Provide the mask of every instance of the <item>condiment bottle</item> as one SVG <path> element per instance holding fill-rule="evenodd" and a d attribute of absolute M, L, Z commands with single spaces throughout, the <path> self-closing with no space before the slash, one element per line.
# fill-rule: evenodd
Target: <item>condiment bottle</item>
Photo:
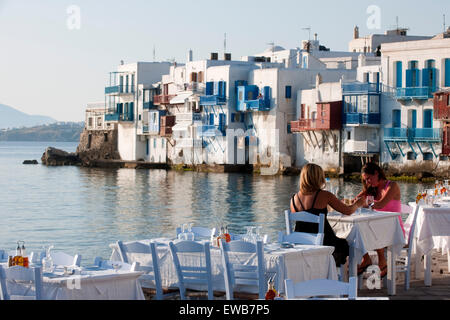
<path fill-rule="evenodd" d="M 231 241 L 231 237 L 228 231 L 228 226 L 227 228 L 226 226 L 224 235 L 226 242 L 230 242 Z"/>
<path fill-rule="evenodd" d="M 274 287 L 273 281 L 270 281 L 269 279 L 268 286 L 268 291 L 267 291 L 265 296 L 265 300 L 274 300 L 277 295 L 277 293 Z"/>

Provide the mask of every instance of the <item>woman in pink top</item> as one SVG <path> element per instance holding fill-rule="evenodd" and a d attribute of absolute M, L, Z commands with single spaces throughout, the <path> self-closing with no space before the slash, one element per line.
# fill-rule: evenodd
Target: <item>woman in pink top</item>
<path fill-rule="evenodd" d="M 400 189 L 397 183 L 387 180 L 384 172 L 376 163 L 367 163 L 362 170 L 362 175 L 363 191 L 357 196 L 359 197 L 366 196 L 364 197 L 373 196 L 374 198 L 374 203 L 372 207 L 375 211 L 402 212 L 402 207 L 400 199 L 401 198 Z M 378 255 L 379 267 L 381 271 L 381 279 L 387 275 L 387 264 L 384 252 L 384 248 L 375 250 Z M 358 275 L 362 274 L 372 263 L 370 256 L 367 253 L 363 258 L 363 260 L 358 267 Z M 403 223 L 399 215 L 399 219 L 403 232 L 404 232 Z"/>

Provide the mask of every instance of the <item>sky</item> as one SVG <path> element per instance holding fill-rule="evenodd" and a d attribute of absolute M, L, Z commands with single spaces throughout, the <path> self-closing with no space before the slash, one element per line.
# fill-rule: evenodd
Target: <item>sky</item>
<path fill-rule="evenodd" d="M 145 0 L 0 0 L 0 102 L 26 113 L 50 116 L 59 121 L 83 121 L 87 102 L 104 101 L 104 87 L 108 85 L 109 72 L 114 71 L 120 62 L 154 61 L 154 47 L 156 61 L 166 61 L 172 59 L 184 64 L 189 49 L 193 49 L 194 59 L 207 59 L 211 51 L 223 54 L 225 32 L 227 40 L 227 51 L 232 53 L 233 60 L 239 60 L 241 56 L 256 54 L 265 50 L 271 41 L 285 48 L 300 47 L 301 41 L 309 38 L 307 27 L 311 27 L 311 38 L 316 32 L 322 45 L 337 51 L 346 51 L 355 25 L 359 27 L 361 36 L 376 33 L 383 33 L 388 29 L 395 28 L 397 15 L 400 27 L 408 27 L 410 35 L 434 35 L 443 31 L 443 14 L 450 26 L 450 0 L 389 0 L 317 0 L 313 1 L 291 0 L 167 0 L 163 1 Z M 371 6 L 379 7 L 379 24 L 373 24 L 374 13 Z"/>

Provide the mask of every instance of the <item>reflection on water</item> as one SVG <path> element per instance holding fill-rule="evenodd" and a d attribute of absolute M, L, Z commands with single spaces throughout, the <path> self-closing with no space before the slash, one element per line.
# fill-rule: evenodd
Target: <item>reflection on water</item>
<path fill-rule="evenodd" d="M 0 235 L 0 249 L 14 250 L 16 240 L 25 240 L 28 250 L 40 250 L 42 246 L 50 244 L 71 254 L 80 253 L 83 257 L 83 263 L 91 263 L 96 255 L 108 258 L 112 250 L 107 245 L 120 239 L 125 241 L 164 236 L 173 237 L 177 226 L 183 223 L 192 222 L 197 226 L 217 227 L 221 225 L 228 225 L 231 232 L 244 234 L 246 225 L 262 225 L 264 233 L 268 233 L 275 240 L 277 232 L 284 229 L 283 211 L 288 208 L 290 197 L 298 190 L 299 178 L 280 176 L 273 177 L 236 174 L 220 174 L 155 170 L 144 170 L 122 169 L 115 170 L 69 167 L 24 166 L 21 162 L 26 159 L 39 159 L 48 144 L 36 143 L 0 142 L 0 188 L 2 196 L 0 207 L 0 220 L 2 231 Z M 339 187 L 339 197 L 355 197 L 360 191 L 359 183 L 333 180 L 332 184 Z M 400 183 L 403 204 L 413 200 L 417 192 L 424 185 Z M 55 143 L 51 145 L 69 151 L 76 150 L 76 143 Z"/>

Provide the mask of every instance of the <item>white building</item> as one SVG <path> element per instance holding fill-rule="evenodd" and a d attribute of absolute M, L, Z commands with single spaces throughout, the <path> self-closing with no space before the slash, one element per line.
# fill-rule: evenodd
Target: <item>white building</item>
<path fill-rule="evenodd" d="M 428 40 L 401 42 L 397 43 L 383 44 L 382 49 L 382 80 L 384 84 L 391 88 L 391 95 L 383 96 L 383 103 L 382 123 L 384 127 L 383 144 L 381 161 L 388 164 L 392 168 L 417 170 L 419 165 L 425 170 L 431 170 L 439 164 L 439 155 L 442 147 L 441 126 L 440 121 L 435 120 L 433 114 L 433 92 L 450 87 L 450 31 Z"/>
<path fill-rule="evenodd" d="M 114 122 L 118 124 L 118 148 L 120 156 L 122 160 L 133 161 L 145 159 L 148 142 L 138 135 L 138 121 L 143 119 L 143 109 L 138 109 L 139 101 L 143 102 L 143 93 L 142 89 L 150 86 L 154 83 L 160 81 L 162 75 L 169 71 L 170 63 L 166 62 L 135 62 L 137 63 L 123 64 L 119 65 L 116 71 L 110 73 L 109 85 L 105 89 L 105 99 L 107 113 L 104 119 L 109 122 Z"/>

